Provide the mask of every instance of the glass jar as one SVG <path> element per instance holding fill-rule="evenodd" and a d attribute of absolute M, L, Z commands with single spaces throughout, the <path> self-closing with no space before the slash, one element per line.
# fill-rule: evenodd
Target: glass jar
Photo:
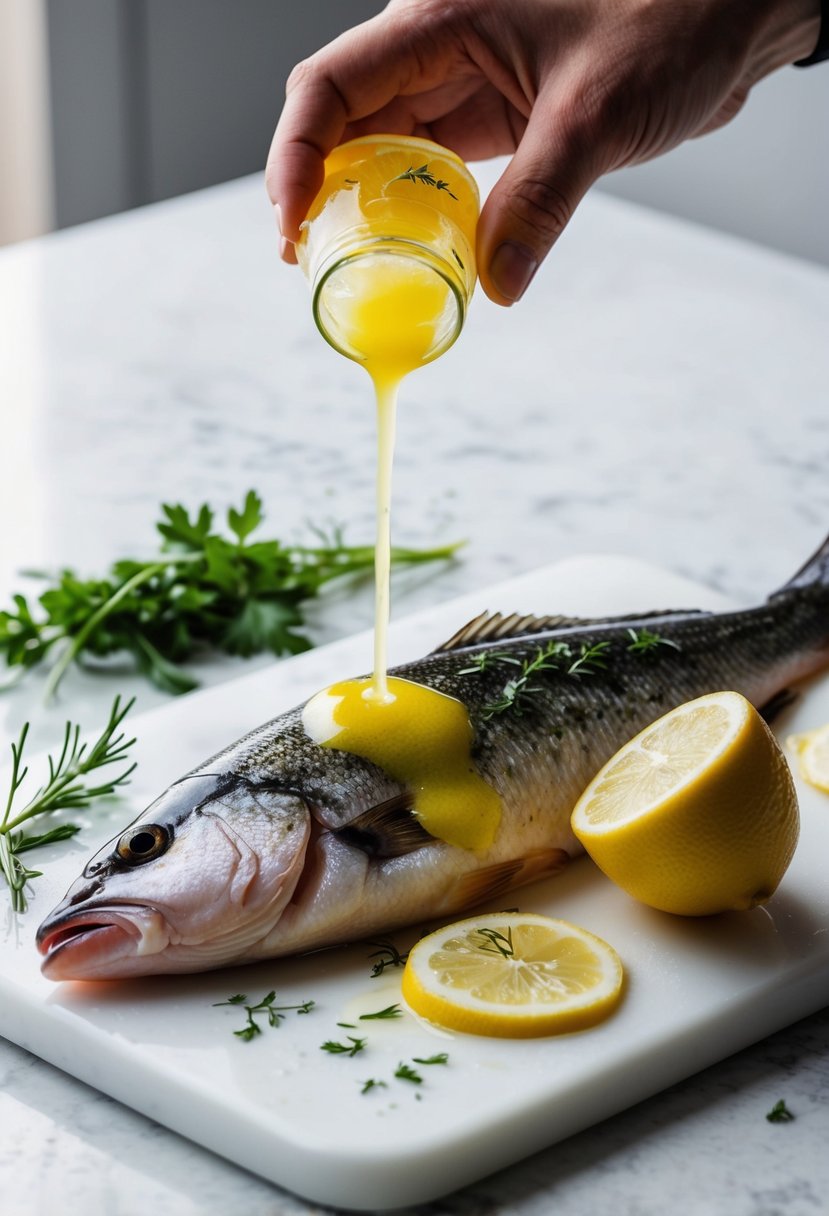
<path fill-rule="evenodd" d="M 385 331 L 406 330 L 417 335 L 417 355 L 404 355 L 414 365 L 431 361 L 450 347 L 461 331 L 476 280 L 475 231 L 479 210 L 478 187 L 463 161 L 452 152 L 426 139 L 374 134 L 341 144 L 327 157 L 325 182 L 309 211 L 296 249 L 298 260 L 312 288 L 314 320 L 325 339 L 343 355 L 363 363 L 375 357 Z M 372 311 L 360 308 L 370 296 Z"/>

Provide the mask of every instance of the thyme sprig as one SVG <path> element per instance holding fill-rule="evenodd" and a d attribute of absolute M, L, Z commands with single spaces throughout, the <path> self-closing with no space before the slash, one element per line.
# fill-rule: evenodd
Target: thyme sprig
<path fill-rule="evenodd" d="M 664 637 L 644 626 L 638 629 L 629 628 L 627 632 L 632 641 L 625 647 L 629 653 L 649 653 L 661 646 L 665 646 L 681 651 L 680 645 L 674 640 Z"/>
<path fill-rule="evenodd" d="M 327 1040 L 322 1044 L 320 1049 L 331 1054 L 342 1054 L 352 1058 L 365 1049 L 368 1039 L 351 1036 L 347 1036 L 348 1043 L 343 1043 L 332 1040 Z"/>
<path fill-rule="evenodd" d="M 120 773 L 93 784 L 85 780 L 92 773 L 124 762 L 135 740 L 118 729 L 134 703 L 134 698 L 122 705 L 120 698 L 115 697 L 105 729 L 91 745 L 81 741 L 81 727 L 70 722 L 66 723 L 62 747 L 57 757 L 47 756 L 48 777 L 29 801 L 19 810 L 15 811 L 14 804 L 28 774 L 28 766 L 23 764 L 23 755 L 30 724 L 25 722 L 16 743 L 12 742 L 12 770 L 7 798 L 0 825 L 0 873 L 10 890 L 12 907 L 15 912 L 24 912 L 27 906 L 25 886 L 43 872 L 26 867 L 19 854 L 47 845 L 70 839 L 81 829 L 77 824 L 67 823 L 36 834 L 24 832 L 21 826 L 36 817 L 64 810 L 82 810 L 126 784 L 136 765 L 132 763 Z"/>
<path fill-rule="evenodd" d="M 359 1020 L 385 1020 L 398 1018 L 403 1016 L 403 1011 L 399 1004 L 395 1003 L 380 1010 L 375 1012 L 359 1015 Z"/>
<path fill-rule="evenodd" d="M 444 191 L 457 202 L 457 197 L 449 188 L 449 183 L 430 173 L 428 162 L 416 169 L 411 166 L 403 173 L 392 179 L 392 182 L 407 180 L 424 184 L 435 188 L 440 191 Z"/>
<path fill-rule="evenodd" d="M 272 1028 L 278 1028 L 288 1012 L 294 1011 L 298 1014 L 308 1014 L 315 1005 L 313 999 L 298 1004 L 276 1005 L 276 993 L 273 989 L 260 1001 L 253 1005 L 247 1004 L 248 998 L 246 994 L 237 993 L 223 1001 L 214 1003 L 214 1007 L 229 1006 L 243 1006 L 246 1014 L 246 1022 L 242 1028 L 233 1032 L 234 1036 L 248 1042 L 262 1033 L 262 1027 L 256 1019 L 258 1015 L 264 1015 L 268 1026 Z"/>
<path fill-rule="evenodd" d="M 511 710 L 516 716 L 521 716 L 533 708 L 535 698 L 544 691 L 544 686 L 533 681 L 540 672 L 551 670 L 563 672 L 568 676 L 579 677 L 593 674 L 607 666 L 606 652 L 611 644 L 607 641 L 599 641 L 591 644 L 582 643 L 576 655 L 568 642 L 557 640 L 539 648 L 534 657 L 520 661 L 511 656 L 503 655 L 492 661 L 505 662 L 517 662 L 520 668 L 519 674 L 507 681 L 498 698 L 484 706 L 483 712 L 485 720 Z M 476 656 L 477 662 L 473 667 L 465 669 L 461 674 L 468 673 L 476 669 L 480 671 L 486 670 L 484 655 Z"/>

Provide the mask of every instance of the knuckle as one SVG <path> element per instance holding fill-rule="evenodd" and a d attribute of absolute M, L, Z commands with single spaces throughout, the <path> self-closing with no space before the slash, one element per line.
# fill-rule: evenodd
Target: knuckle
<path fill-rule="evenodd" d="M 298 61 L 291 70 L 287 78 L 286 85 L 286 95 L 290 95 L 295 89 L 307 83 L 309 79 L 314 73 L 314 66 L 313 57 Z"/>
<path fill-rule="evenodd" d="M 575 208 L 564 192 L 552 182 L 539 178 L 529 178 L 517 183 L 512 193 L 510 200 L 512 211 L 522 223 L 546 242 L 556 239 L 567 225 Z"/>

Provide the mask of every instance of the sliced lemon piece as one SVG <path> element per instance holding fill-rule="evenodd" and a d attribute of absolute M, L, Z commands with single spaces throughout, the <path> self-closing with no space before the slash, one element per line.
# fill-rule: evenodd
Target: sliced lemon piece
<path fill-rule="evenodd" d="M 789 767 L 773 735 L 752 705 L 737 692 L 717 692 L 679 706 L 632 739 L 600 771 L 581 796 L 572 814 L 572 829 L 598 866 L 630 895 L 655 908 L 683 915 L 702 915 L 752 907 L 771 897 L 793 856 L 799 833 L 798 804 Z"/>
<path fill-rule="evenodd" d="M 477 916 L 449 925 L 420 940 L 409 953 L 402 981 L 402 995 L 414 1012 L 445 1027 L 471 1034 L 526 1038 L 584 1029 L 607 1017 L 621 1000 L 623 969 L 616 952 L 605 942 L 576 925 L 538 915 L 504 912 Z"/>
<path fill-rule="evenodd" d="M 798 756 L 800 772 L 804 779 L 817 788 L 825 792 L 829 792 L 829 724 L 822 727 L 800 734 L 789 736 L 786 741 L 788 747 Z"/>

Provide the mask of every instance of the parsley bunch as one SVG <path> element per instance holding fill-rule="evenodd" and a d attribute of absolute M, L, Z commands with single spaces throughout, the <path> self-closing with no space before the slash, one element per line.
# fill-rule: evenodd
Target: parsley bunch
<path fill-rule="evenodd" d="M 52 695 L 69 666 L 75 661 L 126 652 L 154 685 L 170 693 L 190 692 L 198 683 L 178 665 L 206 648 L 244 657 L 269 651 L 277 655 L 295 654 L 312 646 L 303 632 L 303 606 L 333 579 L 370 571 L 374 558 L 373 546 L 346 546 L 339 531 L 328 537 L 319 533 L 317 546 L 287 545 L 277 539 L 251 539 L 263 522 L 262 501 L 251 489 L 239 511 L 231 507 L 226 518 L 228 536 L 214 527 L 214 511 L 205 503 L 191 516 L 183 505 L 164 504 L 157 529 L 163 539 L 160 554 L 148 561 L 125 559 L 115 562 L 105 578 L 84 579 L 68 568 L 38 597 L 39 611 L 22 595 L 14 595 L 12 608 L 0 612 L 0 655 L 22 674 L 54 657 L 47 693 Z M 429 550 L 392 549 L 392 563 L 405 564 L 450 558 L 459 546 L 450 545 Z"/>

